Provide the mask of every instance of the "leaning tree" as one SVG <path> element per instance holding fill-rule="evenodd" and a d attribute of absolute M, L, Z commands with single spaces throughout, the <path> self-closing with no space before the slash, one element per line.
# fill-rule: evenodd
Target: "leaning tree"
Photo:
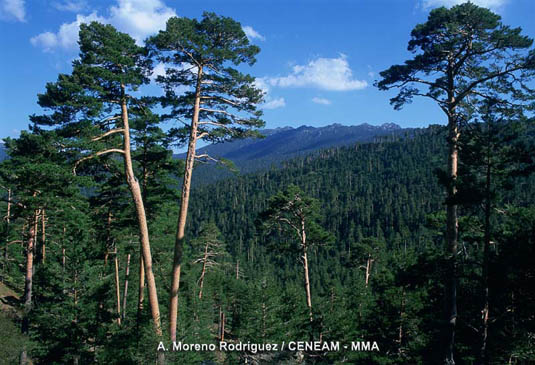
<path fill-rule="evenodd" d="M 180 143 L 187 143 L 188 147 L 182 186 L 182 191 L 174 254 L 169 312 L 169 329 L 171 341 L 176 340 L 176 332 L 178 309 L 178 297 L 183 247 L 191 184 L 192 173 L 195 161 L 223 161 L 213 156 L 196 153 L 197 141 L 219 142 L 236 138 L 254 137 L 259 134 L 253 129 L 263 126 L 264 122 L 260 119 L 261 113 L 255 106 L 262 100 L 262 92 L 254 87 L 254 77 L 239 71 L 236 67 L 243 63 L 251 65 L 256 61 L 255 56 L 260 51 L 258 47 L 250 44 L 239 23 L 230 18 L 218 16 L 213 13 L 204 13 L 202 20 L 175 17 L 168 20 L 166 29 L 148 40 L 148 45 L 153 49 L 155 58 L 166 66 L 165 74 L 157 77 L 157 81 L 163 86 L 166 95 L 162 99 L 162 106 L 169 111 L 165 118 L 185 123 L 183 127 L 175 128 L 171 131 Z"/>
<path fill-rule="evenodd" d="M 447 313 L 445 364 L 454 364 L 454 339 L 457 314 L 457 275 L 458 219 L 456 195 L 457 189 L 457 172 L 459 149 L 459 138 L 462 127 L 478 110 L 477 105 L 483 100 L 492 98 L 505 105 L 513 106 L 526 103 L 533 94 L 528 81 L 534 77 L 535 61 L 535 51 L 529 49 L 532 44 L 532 39 L 522 35 L 520 28 L 511 28 L 503 24 L 500 17 L 489 10 L 468 2 L 448 9 L 443 7 L 432 10 L 426 22 L 418 25 L 412 30 L 408 48 L 415 56 L 400 65 L 394 65 L 380 73 L 382 79 L 376 84 L 380 90 L 399 89 L 399 93 L 389 101 L 398 110 L 405 104 L 410 103 L 415 96 L 422 96 L 435 102 L 446 115 L 448 128 L 448 150 L 446 216 L 446 241 L 449 253 L 448 277 L 446 301 Z"/>
<path fill-rule="evenodd" d="M 146 215 L 140 185 L 134 173 L 134 167 L 132 158 L 129 113 L 133 107 L 138 109 L 143 106 L 141 100 L 134 95 L 140 86 L 149 82 L 148 75 L 151 63 L 146 56 L 146 50 L 136 44 L 128 34 L 121 33 L 111 26 L 94 22 L 80 25 L 80 57 L 73 62 L 73 70 L 71 74 L 60 74 L 56 83 L 47 83 L 45 93 L 39 95 L 39 105 L 52 113 L 31 117 L 35 124 L 56 127 L 60 135 L 67 137 L 71 144 L 63 147 L 79 151 L 80 155 L 73 163 L 74 171 L 79 170 L 90 160 L 98 160 L 103 163 L 105 155 L 114 154 L 121 157 L 124 167 L 124 179 L 129 188 L 135 208 L 146 279 L 152 318 L 157 336 L 162 335 L 156 284 L 152 268 L 152 261 Z"/>

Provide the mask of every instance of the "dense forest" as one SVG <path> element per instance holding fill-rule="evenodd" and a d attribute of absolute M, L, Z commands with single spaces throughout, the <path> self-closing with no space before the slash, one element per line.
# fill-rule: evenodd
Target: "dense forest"
<path fill-rule="evenodd" d="M 398 109 L 415 97 L 431 98 L 445 114 L 448 125 L 401 131 L 366 142 L 317 150 L 246 174 L 216 179 L 196 172 L 207 164 L 233 168 L 233 162 L 197 149 L 197 142 L 218 143 L 260 137 L 262 92 L 244 69 L 253 65 L 260 48 L 250 44 L 238 21 L 206 12 L 201 20 L 171 17 L 166 28 L 140 46 L 127 34 L 97 22 L 80 25 L 80 53 L 69 74 L 61 74 L 37 97 L 44 114 L 30 116 L 30 127 L 17 138 L 4 138 L 7 157 L 0 164 L 0 281 L 0 356 L 6 363 L 143 364 L 148 363 L 215 364 L 527 364 L 535 362 L 535 128 L 533 124 L 535 57 L 531 39 L 505 24 L 490 10 L 467 3 L 431 11 L 427 23 L 415 25 L 409 46 L 415 57 L 382 72 L 376 86 L 382 90 L 397 89 L 392 105 Z M 155 78 L 164 93 L 159 97 L 143 94 L 156 61 L 167 64 L 166 73 Z M 183 158 L 172 157 L 176 144 L 188 149 Z M 165 122 L 178 120 L 178 127 L 164 129 Z"/>

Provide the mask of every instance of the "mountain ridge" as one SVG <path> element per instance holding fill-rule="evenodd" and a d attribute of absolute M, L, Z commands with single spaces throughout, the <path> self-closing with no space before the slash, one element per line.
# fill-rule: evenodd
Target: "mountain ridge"
<path fill-rule="evenodd" d="M 412 129 L 405 129 L 394 123 L 386 123 L 376 126 L 366 123 L 348 126 L 336 123 L 321 127 L 315 127 L 304 125 L 297 127 L 290 126 L 260 130 L 265 138 L 249 138 L 205 146 L 198 149 L 197 153 L 208 154 L 214 157 L 220 157 L 236 161 L 245 161 L 275 156 L 285 159 L 290 157 L 324 148 L 347 145 L 358 142 L 372 141 L 376 137 L 400 133 Z M 185 153 L 175 155 L 179 158 L 185 158 Z"/>
<path fill-rule="evenodd" d="M 279 166 L 282 162 L 298 156 L 307 155 L 319 150 L 337 147 L 341 147 L 364 142 L 372 142 L 378 138 L 400 135 L 404 133 L 411 133 L 415 128 L 402 128 L 394 123 L 386 123 L 376 126 L 366 123 L 348 126 L 336 123 L 321 127 L 315 127 L 304 125 L 297 127 L 290 126 L 260 130 L 265 138 L 252 138 L 240 139 L 201 147 L 197 150 L 197 154 L 206 154 L 217 159 L 230 160 L 241 174 L 248 173 L 275 166 Z M 217 168 L 211 164 L 197 168 L 193 178 L 198 182 L 205 183 L 232 176 L 232 172 L 225 169 Z M 185 158 L 187 153 L 175 154 L 176 158 Z"/>

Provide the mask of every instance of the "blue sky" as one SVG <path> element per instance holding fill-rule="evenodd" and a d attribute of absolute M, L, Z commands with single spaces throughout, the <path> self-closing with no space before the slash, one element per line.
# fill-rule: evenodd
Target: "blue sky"
<path fill-rule="evenodd" d="M 256 64 L 246 70 L 259 79 L 257 84 L 267 91 L 266 103 L 262 106 L 267 127 L 311 125 L 320 126 L 336 123 L 348 125 L 366 122 L 374 125 L 392 121 L 404 127 L 419 127 L 434 123 L 444 123 L 445 119 L 438 107 L 427 101 L 419 100 L 399 111 L 394 111 L 388 102 L 393 93 L 378 91 L 373 85 L 378 73 L 393 64 L 401 63 L 411 55 L 406 50 L 411 29 L 417 24 L 425 21 L 430 10 L 437 6 L 451 6 L 463 0 L 214 0 L 192 1 L 150 0 L 0 0 L 0 36 L 3 55 L 0 59 L 0 137 L 15 136 L 28 125 L 28 115 L 42 112 L 36 102 L 38 93 L 43 92 L 46 82 L 54 81 L 59 73 L 69 73 L 71 61 L 77 56 L 77 32 L 80 23 L 96 20 L 112 24 L 122 31 L 127 32 L 139 41 L 165 27 L 166 20 L 171 16 L 201 17 L 203 11 L 211 11 L 239 20 L 252 42 L 261 47 Z M 505 24 L 522 27 L 525 34 L 535 38 L 535 0 L 474 0 L 477 4 L 489 7 L 502 16 Z"/>

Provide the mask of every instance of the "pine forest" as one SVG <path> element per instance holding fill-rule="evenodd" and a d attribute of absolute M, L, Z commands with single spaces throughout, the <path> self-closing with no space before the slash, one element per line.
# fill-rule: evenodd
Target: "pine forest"
<path fill-rule="evenodd" d="M 13 364 L 457 364 L 535 364 L 535 50 L 532 37 L 515 24 L 507 24 L 495 10 L 460 0 L 456 6 L 435 8 L 406 35 L 407 59 L 389 59 L 390 66 L 377 73 L 372 88 L 396 110 L 423 99 L 434 108 L 428 126 L 407 128 L 384 124 L 350 140 L 344 127 L 335 123 L 313 136 L 314 128 L 264 129 L 271 125 L 262 108 L 270 100 L 255 73 L 255 64 L 262 51 L 238 20 L 209 11 L 196 18 L 172 16 L 161 30 L 142 40 L 98 19 L 79 23 L 78 52 L 69 70 L 41 84 L 37 105 L 19 136 L 3 138 L 0 161 L 0 363 Z"/>

